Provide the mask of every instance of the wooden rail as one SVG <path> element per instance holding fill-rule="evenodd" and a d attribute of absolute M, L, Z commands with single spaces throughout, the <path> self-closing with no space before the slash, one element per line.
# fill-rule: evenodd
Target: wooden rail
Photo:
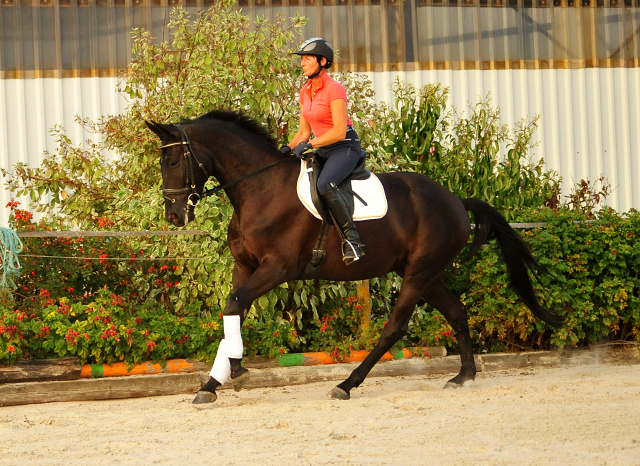
<path fill-rule="evenodd" d="M 109 231 L 27 231 L 17 233 L 18 237 L 23 238 L 61 237 L 124 237 L 147 236 L 168 236 L 191 235 L 208 235 L 212 232 L 201 230 L 163 231 L 127 231 L 123 232 Z"/>

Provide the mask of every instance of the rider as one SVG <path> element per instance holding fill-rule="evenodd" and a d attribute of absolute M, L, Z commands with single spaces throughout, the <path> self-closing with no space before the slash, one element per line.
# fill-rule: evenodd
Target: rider
<path fill-rule="evenodd" d="M 365 155 L 361 147 L 359 138 L 353 127 L 347 111 L 347 98 L 345 89 L 342 85 L 330 77 L 327 71 L 332 65 L 335 54 L 330 43 L 322 38 L 314 37 L 303 42 L 299 50 L 293 53 L 301 56 L 301 67 L 308 81 L 300 91 L 300 103 L 301 107 L 299 129 L 290 143 L 281 147 L 280 151 L 287 155 L 293 151 L 294 156 L 303 158 L 306 151 L 316 148 L 315 154 L 325 163 L 317 182 L 317 188 L 341 233 L 343 260 L 347 266 L 364 255 L 363 247 L 345 199 L 347 195 L 338 187 L 352 172 Z M 314 138 L 310 139 L 313 131 Z"/>

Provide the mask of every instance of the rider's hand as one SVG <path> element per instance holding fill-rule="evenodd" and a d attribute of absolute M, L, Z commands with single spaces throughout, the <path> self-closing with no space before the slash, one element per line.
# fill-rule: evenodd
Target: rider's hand
<path fill-rule="evenodd" d="M 282 145 L 279 150 L 282 154 L 286 155 L 290 155 L 292 151 L 290 147 L 287 145 Z"/>
<path fill-rule="evenodd" d="M 301 159 L 306 159 L 305 153 L 310 150 L 313 149 L 313 146 L 307 142 L 300 142 L 293 150 L 293 155 Z"/>

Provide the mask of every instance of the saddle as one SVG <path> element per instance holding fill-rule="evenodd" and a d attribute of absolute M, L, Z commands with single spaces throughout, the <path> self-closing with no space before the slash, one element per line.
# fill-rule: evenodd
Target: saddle
<path fill-rule="evenodd" d="M 331 217 L 328 210 L 317 189 L 317 181 L 320 175 L 324 162 L 318 158 L 312 157 L 307 160 L 307 172 L 308 170 L 311 189 L 311 197 L 313 204 L 321 217 L 326 222 L 332 223 Z M 365 168 L 365 157 L 363 157 L 354 170 L 339 186 L 339 188 L 350 195 L 346 196 L 346 202 L 352 217 L 353 217 L 355 209 L 355 202 L 354 198 L 357 198 L 363 205 L 367 206 L 367 202 L 352 190 L 352 180 L 367 180 L 372 174 L 369 170 Z"/>
<path fill-rule="evenodd" d="M 346 196 L 347 205 L 354 221 L 377 219 L 384 217 L 387 211 L 387 201 L 383 186 L 376 175 L 365 168 L 364 158 L 348 178 L 339 186 Z M 312 157 L 301 162 L 301 168 L 297 184 L 297 191 L 299 199 L 306 209 L 317 218 L 331 224 L 332 222 L 330 215 L 316 187 L 318 178 L 322 168 L 321 161 Z"/>
<path fill-rule="evenodd" d="M 308 211 L 322 222 L 310 259 L 305 268 L 302 278 L 307 279 L 313 279 L 318 275 L 325 255 L 324 245 L 333 222 L 326 206 L 317 190 L 317 181 L 322 168 L 321 162 L 312 157 L 301 162 L 301 168 L 297 184 L 297 191 L 300 201 Z M 377 176 L 365 168 L 365 157 L 361 161 L 350 176 L 339 186 L 346 195 L 346 201 L 354 221 L 377 219 L 385 217 L 388 207 L 384 188 Z"/>

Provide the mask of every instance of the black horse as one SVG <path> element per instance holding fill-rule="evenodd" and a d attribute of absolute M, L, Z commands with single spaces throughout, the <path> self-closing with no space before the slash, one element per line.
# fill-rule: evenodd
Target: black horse
<path fill-rule="evenodd" d="M 212 175 L 221 183 L 235 210 L 228 229 L 228 243 L 236 261 L 233 271 L 233 291 L 223 311 L 224 316 L 239 316 L 243 319 L 254 300 L 285 282 L 309 278 L 305 271 L 321 225 L 303 206 L 297 197 L 296 183 L 300 168 L 297 158 L 283 156 L 278 150 L 274 140 L 262 126 L 244 115 L 229 111 L 213 111 L 198 118 L 173 125 L 146 122 L 148 126 L 162 141 L 161 167 L 164 186 L 166 220 L 181 228 L 194 218 L 194 206 L 203 194 L 205 182 Z M 562 326 L 562 317 L 540 305 L 534 293 L 528 273 L 537 266 L 526 245 L 497 210 L 479 199 L 460 199 L 428 177 L 414 173 L 403 172 L 378 174 L 388 198 L 388 213 L 382 219 L 359 222 L 358 228 L 368 253 L 349 267 L 343 264 L 339 236 L 333 227 L 329 233 L 326 244 L 327 255 L 316 278 L 339 281 L 364 280 L 396 271 L 403 279 L 397 302 L 376 346 L 361 364 L 329 394 L 332 398 L 349 399 L 351 388 L 359 386 L 376 363 L 407 331 L 410 318 L 418 301 L 422 299 L 443 313 L 458 337 L 461 356 L 461 371 L 445 385 L 456 387 L 475 378 L 476 372 L 466 310 L 463 304 L 443 283 L 443 273 L 465 246 L 470 238 L 471 224 L 467 211 L 472 212 L 476 225 L 473 244 L 475 248 L 493 238 L 497 240 L 507 265 L 510 282 L 522 300 L 536 316 L 555 327 Z"/>

